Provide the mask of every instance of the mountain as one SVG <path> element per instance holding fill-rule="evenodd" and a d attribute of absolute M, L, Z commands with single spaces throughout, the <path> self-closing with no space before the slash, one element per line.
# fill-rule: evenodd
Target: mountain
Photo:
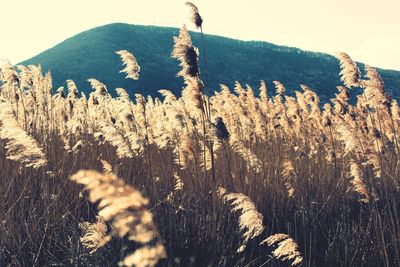
<path fill-rule="evenodd" d="M 178 94 L 182 89 L 183 81 L 175 75 L 179 71 L 178 62 L 170 57 L 173 44 L 173 36 L 177 36 L 180 30 L 176 28 L 132 25 L 120 23 L 115 23 L 95 28 L 78 34 L 47 50 L 32 58 L 20 63 L 24 65 L 35 64 L 40 64 L 45 72 L 51 69 L 54 87 L 65 85 L 65 80 L 73 79 L 80 90 L 87 92 L 91 91 L 90 85 L 85 81 L 89 78 L 95 78 L 106 84 L 112 94 L 117 87 L 126 88 L 131 94 L 139 92 L 145 95 L 149 94 L 154 96 L 159 89 L 168 89 Z M 205 68 L 203 57 L 204 53 L 201 35 L 196 32 L 191 32 L 193 42 L 200 50 L 200 63 L 202 78 L 206 84 L 206 89 L 211 92 L 220 89 L 219 84 L 227 84 L 232 90 L 235 80 L 239 81 L 243 85 L 248 84 L 257 90 L 261 79 L 265 80 L 269 89 L 274 90 L 272 81 L 279 80 L 284 84 L 289 92 L 300 88 L 298 84 L 305 84 L 318 93 L 323 101 L 335 95 L 337 85 L 341 85 L 339 78 L 339 64 L 336 58 L 327 54 L 304 51 L 296 48 L 275 45 L 270 43 L 257 41 L 243 41 L 212 35 L 204 35 L 204 43 L 206 48 L 207 68 Z M 134 54 L 141 68 L 141 78 L 137 81 L 132 81 L 119 72 L 123 68 L 119 56 L 114 52 L 122 49 L 128 50 Z M 378 69 L 390 94 L 396 98 L 400 96 L 399 88 L 400 84 L 400 71 Z"/>

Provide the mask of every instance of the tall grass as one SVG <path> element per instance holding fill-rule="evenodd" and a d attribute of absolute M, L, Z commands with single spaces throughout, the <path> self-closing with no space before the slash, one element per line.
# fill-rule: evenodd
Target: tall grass
<path fill-rule="evenodd" d="M 120 262 L 136 266 L 203 266 L 371 266 L 394 266 L 400 264 L 399 203 L 400 199 L 398 134 L 400 126 L 398 103 L 386 94 L 383 81 L 373 67 L 367 67 L 365 79 L 350 57 L 344 53 L 338 54 L 343 84 L 329 103 L 320 103 L 318 95 L 304 84 L 291 97 L 282 83 L 276 81 L 276 95 L 268 93 L 265 83 L 261 82 L 259 93 L 237 82 L 233 92 L 225 84 L 209 98 L 202 93 L 203 84 L 197 64 L 198 52 L 191 42 L 189 33 L 184 27 L 175 41 L 173 56 L 179 60 L 186 86 L 180 98 L 165 90 L 160 90 L 160 97 L 142 96 L 120 88 L 116 89 L 118 96 L 113 98 L 104 84 L 95 79 L 88 79 L 94 90 L 87 96 L 80 92 L 72 80 L 67 81 L 68 93 L 64 88 L 52 89 L 51 73 L 43 75 L 40 67 L 3 65 L 0 72 L 0 265 L 23 266 L 69 265 L 74 266 L 115 266 Z M 123 60 L 128 78 L 138 79 L 140 68 L 131 52 L 117 51 Z M 362 93 L 352 101 L 347 91 L 355 86 L 362 88 Z M 77 172 L 82 169 L 91 169 L 99 172 Z"/>

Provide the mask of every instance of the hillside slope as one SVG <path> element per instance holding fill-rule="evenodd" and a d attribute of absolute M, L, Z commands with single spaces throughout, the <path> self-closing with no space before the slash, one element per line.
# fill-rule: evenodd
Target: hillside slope
<path fill-rule="evenodd" d="M 178 94 L 183 86 L 182 80 L 175 75 L 179 71 L 178 62 L 170 57 L 173 44 L 173 36 L 178 34 L 179 29 L 163 27 L 131 25 L 119 23 L 115 23 L 95 28 L 76 35 L 32 58 L 21 63 L 25 65 L 34 64 L 41 64 L 44 71 L 52 70 L 54 88 L 65 84 L 65 79 L 73 79 L 77 84 L 79 89 L 86 92 L 90 92 L 90 85 L 85 81 L 89 78 L 95 78 L 106 84 L 110 92 L 114 93 L 114 88 L 122 87 L 133 93 L 139 92 L 152 95 L 159 89 L 169 89 Z M 211 92 L 220 89 L 219 84 L 224 83 L 232 88 L 236 79 L 243 84 L 249 83 L 256 90 L 262 78 L 272 90 L 272 80 L 279 80 L 287 87 L 288 91 L 299 89 L 299 84 L 306 84 L 320 95 L 322 100 L 332 97 L 340 82 L 338 77 L 339 69 L 338 61 L 333 57 L 326 54 L 303 51 L 299 49 L 275 45 L 266 42 L 248 41 L 243 41 L 210 35 L 205 35 L 205 40 L 207 59 L 207 71 L 204 66 L 201 37 L 199 33 L 193 32 L 192 36 L 193 42 L 200 50 L 200 63 L 203 79 L 206 83 L 205 71 L 208 77 L 207 90 Z M 141 67 L 141 77 L 138 81 L 124 80 L 124 75 L 118 72 L 122 69 L 120 58 L 114 51 L 126 49 L 135 55 Z M 398 97 L 399 93 L 396 87 L 400 85 L 400 71 L 379 70 L 388 90 L 392 96 Z"/>

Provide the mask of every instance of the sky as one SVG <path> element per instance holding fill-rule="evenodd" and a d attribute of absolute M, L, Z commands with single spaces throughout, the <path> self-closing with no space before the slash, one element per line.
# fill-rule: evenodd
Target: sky
<path fill-rule="evenodd" d="M 353 59 L 377 67 L 400 70 L 400 0 L 240 0 L 192 0 L 197 5 L 204 20 L 203 29 L 205 33 L 215 34 L 243 40 L 259 40 L 314 51 L 332 53 L 340 51 L 348 53 Z M 189 24 L 189 10 L 184 4 L 183 0 L 87 0 L 24 0 L 12 1 L 0 0 L 1 9 L 0 20 L 0 60 L 8 59 L 14 64 L 34 56 L 76 34 L 94 27 L 116 22 L 135 24 L 181 27 L 184 23 Z"/>

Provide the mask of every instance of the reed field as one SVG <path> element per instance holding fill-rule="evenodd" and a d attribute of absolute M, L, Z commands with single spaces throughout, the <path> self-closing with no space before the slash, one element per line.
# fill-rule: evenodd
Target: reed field
<path fill-rule="evenodd" d="M 67 87 L 53 88 L 51 73 L 43 74 L 40 66 L 15 66 L 6 63 L 0 71 L 0 266 L 241 266 L 400 266 L 400 165 L 399 154 L 400 111 L 398 103 L 386 93 L 384 83 L 374 68 L 365 65 L 362 73 L 355 62 L 345 53 L 337 53 L 342 83 L 329 103 L 322 103 L 316 93 L 305 85 L 299 85 L 299 90 L 286 93 L 285 85 L 275 80 L 275 88 L 268 88 L 263 80 L 258 89 L 236 82 L 234 89 L 223 85 L 211 95 L 204 93 L 207 85 L 207 70 L 199 70 L 199 61 L 204 59 L 192 43 L 189 31 L 184 26 L 174 40 L 171 55 L 182 68 L 178 75 L 186 82 L 180 97 L 161 87 L 158 97 L 144 96 L 131 89 L 115 88 L 116 98 L 100 80 L 88 79 L 93 91 L 87 96 L 70 80 L 66 81 Z M 121 50 L 114 55 L 121 58 L 121 68 L 128 79 L 140 80 L 140 64 L 131 51 Z M 194 26 L 202 30 L 202 19 L 195 4 L 187 3 L 192 13 Z"/>

